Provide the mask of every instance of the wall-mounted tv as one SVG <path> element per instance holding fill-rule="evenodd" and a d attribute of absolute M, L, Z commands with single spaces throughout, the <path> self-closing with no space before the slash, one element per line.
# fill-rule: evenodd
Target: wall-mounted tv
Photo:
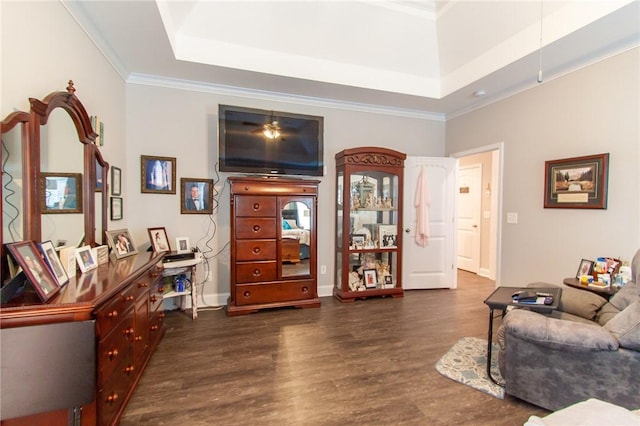
<path fill-rule="evenodd" d="M 298 175 L 323 176 L 323 117 L 222 105 L 219 105 L 219 171 L 276 175 Z"/>

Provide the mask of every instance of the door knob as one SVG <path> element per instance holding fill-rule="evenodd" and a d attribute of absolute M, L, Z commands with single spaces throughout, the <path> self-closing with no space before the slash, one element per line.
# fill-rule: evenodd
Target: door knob
<path fill-rule="evenodd" d="M 405 233 L 410 233 L 410 228 L 406 228 L 405 231 Z"/>
<path fill-rule="evenodd" d="M 475 225 L 472 225 L 473 228 L 477 228 L 478 226 L 474 224 Z"/>

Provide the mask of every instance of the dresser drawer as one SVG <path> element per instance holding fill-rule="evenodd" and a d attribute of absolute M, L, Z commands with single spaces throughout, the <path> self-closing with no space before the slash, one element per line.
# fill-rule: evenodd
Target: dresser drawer
<path fill-rule="evenodd" d="M 104 383 L 115 369 L 119 365 L 126 361 L 131 362 L 132 358 L 134 334 L 135 333 L 134 324 L 133 310 L 129 310 L 127 314 L 108 336 L 107 338 L 100 340 L 98 344 L 97 355 L 98 385 Z"/>
<path fill-rule="evenodd" d="M 162 268 L 154 267 L 134 281 L 133 287 L 134 289 L 134 295 L 136 299 L 142 296 L 156 284 L 160 280 L 161 276 Z"/>
<path fill-rule="evenodd" d="M 245 241 L 236 241 L 236 260 L 239 261 L 276 260 L 276 240 L 247 240 Z"/>
<path fill-rule="evenodd" d="M 269 218 L 236 218 L 235 234 L 235 238 L 240 239 L 276 239 L 276 223 L 275 219 Z"/>
<path fill-rule="evenodd" d="M 111 425 L 115 424 L 114 417 L 120 410 L 122 406 L 126 401 L 127 394 L 131 386 L 133 379 L 137 373 L 131 361 L 117 369 L 104 386 L 98 388 L 97 397 L 96 395 L 99 422 L 98 425 Z"/>
<path fill-rule="evenodd" d="M 279 282 L 281 283 L 249 284 L 236 285 L 235 302 L 238 305 L 245 305 L 269 303 L 311 299 L 315 297 L 313 283 L 309 282 Z"/>
<path fill-rule="evenodd" d="M 276 271 L 277 263 L 274 261 L 258 261 L 260 262 L 241 263 L 237 263 L 236 268 L 236 282 L 241 283 L 248 283 L 268 281 L 272 281 L 276 279 Z"/>
<path fill-rule="evenodd" d="M 236 216 L 268 217 L 276 217 L 276 197 L 268 196 L 235 196 L 235 208 Z"/>
<path fill-rule="evenodd" d="M 125 290 L 118 295 L 113 297 L 112 300 L 103 307 L 96 311 L 97 328 L 98 338 L 101 339 L 105 337 L 122 319 L 126 312 L 132 308 L 135 297 L 131 285 Z"/>

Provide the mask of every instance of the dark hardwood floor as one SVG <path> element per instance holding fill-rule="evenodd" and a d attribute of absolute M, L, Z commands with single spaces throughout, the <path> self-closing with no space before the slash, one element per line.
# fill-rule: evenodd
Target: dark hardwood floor
<path fill-rule="evenodd" d="M 547 411 L 511 397 L 500 400 L 441 376 L 435 369 L 435 364 L 461 336 L 487 337 L 488 309 L 482 302 L 494 288 L 494 282 L 460 271 L 458 290 L 421 290 L 407 291 L 404 298 L 374 298 L 343 305 L 332 297 L 322 298 L 322 308 L 268 310 L 250 315 L 228 318 L 224 309 L 201 311 L 194 322 L 183 312 L 167 312 L 167 333 L 152 358 L 122 418 L 121 425 L 329 425 L 359 424 L 376 425 L 521 425 L 533 414 L 544 416 Z"/>

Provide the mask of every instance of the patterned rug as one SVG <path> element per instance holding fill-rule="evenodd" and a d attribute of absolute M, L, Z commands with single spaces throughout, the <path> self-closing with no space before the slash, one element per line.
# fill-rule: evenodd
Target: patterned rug
<path fill-rule="evenodd" d="M 486 393 L 500 399 L 504 399 L 504 389 L 490 381 L 486 374 L 487 350 L 487 340 L 472 337 L 463 337 L 436 363 L 436 370 L 446 377 Z M 491 369 L 492 375 L 497 381 L 502 382 L 497 363 L 498 359 L 498 346 L 494 343 L 492 347 Z"/>

